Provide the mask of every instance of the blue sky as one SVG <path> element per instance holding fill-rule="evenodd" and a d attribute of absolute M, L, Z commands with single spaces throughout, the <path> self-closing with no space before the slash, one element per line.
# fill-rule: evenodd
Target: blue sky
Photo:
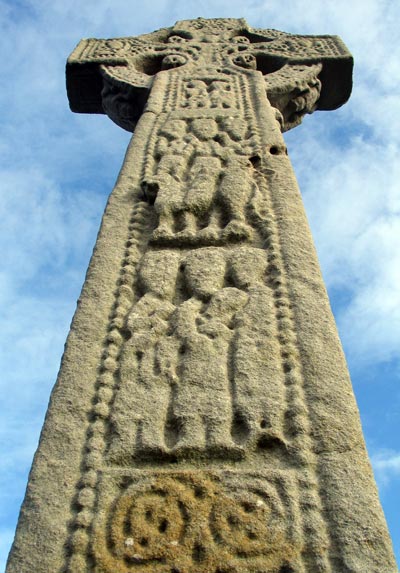
<path fill-rule="evenodd" d="M 400 341 L 400 161 L 400 99 L 397 91 L 400 74 L 399 33 L 400 3 L 392 0 L 309 0 L 306 5 L 302 0 L 253 0 L 248 2 L 213 0 L 155 0 L 148 6 L 136 0 L 87 0 L 83 3 L 76 0 L 0 0 L 2 79 L 0 127 L 1 235 L 0 298 L 2 327 L 0 333 L 1 408 L 0 429 L 0 571 L 9 551 L 32 457 L 35 452 L 51 389 L 57 374 L 64 343 L 84 277 L 106 199 L 117 176 L 130 136 L 104 116 L 76 115 L 69 111 L 65 88 L 64 68 L 67 56 L 82 37 L 116 37 L 142 34 L 174 23 L 178 19 L 197 17 L 245 17 L 252 26 L 296 33 L 341 35 L 355 57 L 354 91 L 349 103 L 335 112 L 322 112 L 306 118 L 302 125 L 286 135 L 290 155 L 296 171 L 350 370 L 363 424 L 366 439 L 397 556 L 400 563 L 400 398 L 399 375 Z"/>

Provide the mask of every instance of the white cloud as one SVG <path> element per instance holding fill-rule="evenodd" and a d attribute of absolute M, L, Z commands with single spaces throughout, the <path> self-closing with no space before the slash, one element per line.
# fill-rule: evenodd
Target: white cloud
<path fill-rule="evenodd" d="M 400 477 L 400 453 L 389 450 L 385 450 L 376 453 L 371 458 L 371 460 L 376 479 L 380 487 L 385 488 L 389 486 L 392 480 Z"/>
<path fill-rule="evenodd" d="M 341 142 L 323 137 L 321 126 L 312 121 L 310 126 L 299 128 L 303 133 L 290 134 L 289 141 L 293 147 L 293 159 L 299 179 L 325 279 L 328 287 L 334 294 L 339 289 L 345 292 L 348 302 L 340 308 L 337 318 L 341 335 L 350 358 L 361 366 L 378 361 L 383 362 L 400 359 L 400 291 L 399 287 L 400 251 L 396 247 L 400 242 L 400 197 L 399 192 L 400 166 L 397 160 L 400 149 L 400 136 L 383 141 L 373 133 L 365 137 L 348 133 L 348 138 Z"/>

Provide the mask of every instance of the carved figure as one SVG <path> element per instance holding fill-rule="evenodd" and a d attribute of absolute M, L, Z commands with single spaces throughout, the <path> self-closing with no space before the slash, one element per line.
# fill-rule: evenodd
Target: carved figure
<path fill-rule="evenodd" d="M 322 64 L 315 64 L 311 65 L 303 65 L 283 66 L 283 68 L 273 74 L 265 76 L 268 95 L 271 103 L 279 112 L 279 120 L 282 126 L 283 131 L 290 129 L 301 123 L 302 119 L 305 114 L 313 113 L 317 107 L 321 94 L 322 84 L 318 76 L 321 72 L 322 68 Z M 295 84 L 294 86 L 292 78 L 294 71 L 297 75 Z"/>
<path fill-rule="evenodd" d="M 202 80 L 197 79 L 193 79 L 187 83 L 185 87 L 185 91 L 186 101 L 184 102 L 183 107 L 196 108 L 203 108 L 209 106 L 209 99 L 208 95 L 207 84 Z"/>
<path fill-rule="evenodd" d="M 176 236 L 215 240 L 221 235 L 220 210 L 224 211 L 227 221 L 222 232 L 222 238 L 230 240 L 233 236 L 236 240 L 250 237 L 253 231 L 246 221 L 246 206 L 256 186 L 252 174 L 252 166 L 246 156 L 250 155 L 255 145 L 255 136 L 247 137 L 248 127 L 246 120 L 239 117 L 228 117 L 221 120 L 219 125 L 215 119 L 204 117 L 191 120 L 188 133 L 186 123 L 181 120 L 171 120 L 165 124 L 160 132 L 161 137 L 156 148 L 156 156 L 158 163 L 155 177 L 144 182 L 149 197 L 155 195 L 155 207 L 159 217 L 158 226 L 153 235 L 153 239 Z M 176 231 L 176 226 L 179 218 L 181 229 Z"/>
<path fill-rule="evenodd" d="M 101 93 L 102 101 L 102 105 L 105 112 L 116 123 L 123 128 L 129 131 L 133 130 L 141 111 L 139 106 L 135 103 L 135 95 L 132 86 L 125 85 L 112 78 L 103 78 L 103 88 Z"/>
<path fill-rule="evenodd" d="M 265 253 L 260 249 L 242 247 L 234 252 L 229 262 L 231 276 L 236 287 L 241 289 L 248 294 L 247 304 L 237 312 L 235 319 L 235 337 L 233 343 L 233 377 L 235 418 L 233 433 L 238 442 L 248 440 L 254 444 L 258 439 L 260 447 L 267 447 L 271 444 L 283 443 L 283 428 L 284 380 L 280 362 L 280 348 L 277 339 L 274 304 L 272 290 L 265 285 L 267 262 Z"/>
<path fill-rule="evenodd" d="M 247 120 L 240 116 L 227 116 L 220 119 L 221 133 L 219 136 L 225 145 L 233 146 L 233 148 L 236 152 L 246 154 L 248 151 L 248 144 L 254 139 L 248 137 L 249 126 Z M 236 144 L 240 142 L 240 146 Z"/>
<path fill-rule="evenodd" d="M 248 159 L 233 153 L 229 154 L 218 191 L 218 199 L 228 222 L 223 231 L 223 236 L 227 238 L 233 237 L 236 239 L 249 238 L 252 234 L 252 229 L 246 221 L 246 208 L 251 196 L 256 191 L 256 184 L 253 177 L 252 170 L 252 166 Z"/>
<path fill-rule="evenodd" d="M 174 27 L 132 38 L 81 41 L 67 64 L 68 95 L 74 112 L 108 113 L 114 121 L 132 132 L 141 114 L 120 178 L 109 202 L 75 318 L 31 476 L 14 546 L 7 568 L 8 573 L 256 573 L 359 573 L 394 572 L 396 568 L 365 452 L 345 364 L 281 132 L 298 124 L 306 112 L 339 108 L 350 95 L 352 58 L 339 38 L 332 36 L 311 37 L 250 28 L 243 19 L 200 19 L 177 22 Z M 248 199 L 253 194 L 249 222 L 254 226 L 252 237 L 246 228 Z M 153 239 L 158 233 L 162 246 L 155 248 Z"/>
<path fill-rule="evenodd" d="M 190 253 L 185 262 L 185 279 L 191 297 L 180 305 L 173 318 L 174 334 L 179 341 L 179 378 L 173 405 L 173 414 L 180 428 L 179 439 L 174 451 L 185 453 L 207 450 L 208 454 L 219 454 L 240 451 L 230 436 L 232 420 L 231 392 L 229 376 L 230 345 L 233 335 L 233 321 L 235 313 L 246 303 L 247 295 L 238 289 L 229 287 L 224 288 L 225 268 L 225 259 L 222 252 L 213 248 L 206 248 Z"/>
<path fill-rule="evenodd" d="M 210 88 L 209 100 L 212 108 L 221 108 L 226 109 L 232 106 L 233 102 L 230 83 L 226 81 L 215 80 L 211 83 Z"/>
<path fill-rule="evenodd" d="M 161 251 L 148 253 L 143 259 L 139 271 L 139 281 L 145 293 L 134 306 L 127 320 L 127 328 L 131 336 L 124 345 L 121 354 L 119 384 L 111 417 L 113 433 L 109 455 L 112 460 L 128 459 L 134 455 L 140 454 L 144 456 L 165 453 L 164 433 L 170 389 L 170 380 L 167 372 L 161 367 L 159 357 L 159 343 L 165 336 L 168 326 L 168 320 L 175 308 L 171 301 L 175 288 L 179 256 L 176 252 Z"/>
<path fill-rule="evenodd" d="M 218 124 L 213 118 L 201 118 L 192 120 L 190 125 L 191 133 L 195 139 L 194 142 L 194 154 L 186 192 L 184 196 L 182 209 L 183 213 L 184 226 L 183 233 L 191 235 L 196 235 L 198 228 L 198 220 L 207 215 L 214 202 L 215 196 L 217 191 L 218 181 L 221 170 L 221 157 L 224 153 L 224 149 L 216 139 L 218 132 Z M 212 223 L 207 231 L 212 232 Z"/>

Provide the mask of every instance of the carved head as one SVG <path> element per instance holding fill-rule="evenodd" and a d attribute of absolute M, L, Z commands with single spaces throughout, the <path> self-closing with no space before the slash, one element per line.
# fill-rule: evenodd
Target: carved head
<path fill-rule="evenodd" d="M 322 70 L 322 64 L 314 64 L 312 65 L 305 64 L 301 65 L 286 65 L 276 72 L 266 76 L 267 94 L 271 104 L 275 108 L 279 111 L 278 121 L 282 124 L 284 132 L 300 124 L 304 115 L 308 113 L 312 113 L 317 107 L 321 94 L 322 85 L 319 75 Z"/>
<path fill-rule="evenodd" d="M 214 138 L 218 132 L 218 125 L 214 119 L 210 118 L 201 118 L 197 119 L 194 119 L 191 124 L 191 128 L 192 132 L 199 140 L 204 141 Z"/>
<path fill-rule="evenodd" d="M 103 88 L 101 94 L 103 110 L 115 123 L 124 129 L 133 132 L 139 115 L 139 111 L 134 96 L 132 87 L 128 85 L 113 83 L 105 78 L 103 76 Z"/>
<path fill-rule="evenodd" d="M 149 292 L 156 295 L 161 298 L 171 300 L 174 294 L 178 269 L 179 257 L 179 252 L 164 250 L 162 251 L 151 251 L 145 254 L 141 262 L 139 270 L 139 283 L 145 293 Z"/>
<path fill-rule="evenodd" d="M 248 124 L 246 120 L 238 117 L 225 117 L 221 122 L 221 126 L 224 131 L 235 141 L 245 140 L 248 128 Z"/>
<path fill-rule="evenodd" d="M 178 139 L 183 138 L 186 132 L 186 123 L 184 120 L 174 119 L 170 119 L 165 122 L 162 126 L 159 132 L 161 136 L 165 136 L 169 139 Z"/>
<path fill-rule="evenodd" d="M 227 325 L 231 320 L 234 314 L 247 302 L 248 296 L 242 291 L 235 288 L 228 287 L 222 289 L 213 296 L 207 308 L 207 310 L 204 314 L 204 318 L 211 320 L 217 318 L 221 322 Z"/>
<path fill-rule="evenodd" d="M 264 278 L 267 267 L 267 261 L 265 253 L 263 250 L 254 248 L 240 248 L 235 250 L 230 260 L 230 272 L 235 286 L 241 289 L 246 289 L 263 283 Z"/>
<path fill-rule="evenodd" d="M 207 92 L 207 87 L 206 83 L 203 80 L 193 79 L 188 82 L 186 87 L 187 89 L 200 90 L 204 90 L 204 88 Z"/>
<path fill-rule="evenodd" d="M 214 293 L 224 287 L 225 271 L 226 266 L 224 254 L 217 248 L 210 247 L 201 249 L 191 252 L 185 261 L 185 276 L 187 287 L 190 293 L 198 298 L 207 300 Z"/>

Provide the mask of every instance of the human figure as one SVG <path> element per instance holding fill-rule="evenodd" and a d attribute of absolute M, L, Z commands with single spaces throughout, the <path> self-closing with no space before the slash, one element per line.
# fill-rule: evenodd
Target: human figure
<path fill-rule="evenodd" d="M 174 235 L 175 214 L 182 208 L 183 190 L 183 183 L 190 155 L 193 151 L 193 146 L 190 142 L 190 138 L 187 134 L 187 125 L 184 120 L 174 119 L 168 119 L 160 130 L 155 150 L 156 167 L 155 174 L 144 178 L 142 187 L 149 202 L 154 202 L 155 210 L 158 216 L 158 225 L 152 238 L 157 238 Z"/>
<path fill-rule="evenodd" d="M 180 305 L 175 312 L 171 322 L 174 329 L 174 334 L 180 345 L 180 361 L 178 371 L 179 378 L 173 405 L 173 414 L 180 429 L 178 441 L 174 449 L 177 453 L 187 453 L 206 450 L 215 454 L 241 453 L 231 438 L 232 412 L 231 393 L 228 366 L 230 359 L 230 343 L 233 336 L 233 320 L 235 313 L 246 303 L 247 295 L 238 289 L 230 287 L 224 288 L 225 266 L 224 252 L 215 248 L 204 248 L 193 252 L 186 258 L 184 271 L 187 288 L 191 297 Z"/>
<path fill-rule="evenodd" d="M 220 131 L 218 138 L 224 146 L 240 155 L 251 156 L 256 148 L 256 135 L 250 132 L 248 120 L 243 117 L 233 116 L 228 116 L 220 119 Z"/>
<path fill-rule="evenodd" d="M 209 96 L 212 109 L 213 108 L 221 108 L 226 109 L 232 107 L 232 96 L 231 85 L 226 81 L 218 80 L 214 80 L 210 86 L 210 94 Z"/>
<path fill-rule="evenodd" d="M 228 156 L 218 190 L 217 199 L 228 221 L 222 233 L 223 237 L 242 239 L 251 237 L 253 232 L 251 227 L 247 222 L 246 211 L 251 197 L 256 190 L 257 186 L 252 173 L 253 167 L 248 159 L 233 152 Z"/>
<path fill-rule="evenodd" d="M 193 79 L 186 84 L 185 90 L 186 100 L 183 107 L 196 108 L 202 108 L 209 107 L 209 99 L 207 85 L 203 80 Z"/>
<path fill-rule="evenodd" d="M 270 440 L 283 444 L 283 418 L 285 399 L 285 388 L 281 354 L 275 316 L 274 299 L 270 288 L 264 284 L 267 265 L 265 253 L 260 249 L 243 247 L 234 251 L 229 262 L 231 277 L 235 286 L 248 294 L 248 302 L 236 315 L 236 326 L 233 344 L 233 363 L 234 367 L 233 378 L 235 421 L 233 427 L 233 435 L 238 442 L 247 441 L 254 443 L 260 440 L 266 446 Z"/>
<path fill-rule="evenodd" d="M 217 193 L 215 197 L 215 202 L 222 211 L 227 219 L 226 225 L 222 235 L 226 238 L 234 238 L 238 239 L 249 238 L 252 234 L 252 228 L 246 223 L 246 208 L 253 193 L 256 189 L 256 184 L 253 175 L 253 167 L 249 159 L 254 155 L 256 147 L 255 135 L 249 135 L 249 123 L 244 117 L 232 116 L 219 119 L 219 131 L 216 138 L 221 147 L 220 155 L 222 162 Z"/>
<path fill-rule="evenodd" d="M 253 137 L 248 137 L 248 124 L 244 118 L 223 118 L 220 127 L 214 118 L 196 118 L 191 121 L 188 128 L 186 122 L 178 119 L 168 120 L 161 129 L 155 152 L 157 167 L 154 176 L 145 178 L 143 185 L 148 196 L 155 198 L 154 206 L 158 216 L 158 225 L 153 234 L 153 240 L 175 237 L 208 240 L 212 242 L 220 238 L 221 232 L 220 211 L 228 215 L 228 221 L 222 233 L 223 237 L 234 240 L 252 237 L 252 230 L 246 221 L 246 207 L 254 190 L 256 185 L 252 176 L 252 166 L 247 157 L 251 153 L 254 146 Z M 179 222 L 180 230 L 176 230 Z"/>
<path fill-rule="evenodd" d="M 139 269 L 139 284 L 145 293 L 134 306 L 127 320 L 127 328 L 131 335 L 122 348 L 120 363 L 120 380 L 111 415 L 111 424 L 113 435 L 109 452 L 110 458 L 115 460 L 128 459 L 133 456 L 150 456 L 159 455 L 166 452 L 164 441 L 164 433 L 170 390 L 170 382 L 168 374 L 159 364 L 158 349 L 159 344 L 167 332 L 170 317 L 175 308 L 171 300 L 174 295 L 179 258 L 179 253 L 164 250 L 150 252 L 144 256 Z M 126 412 L 130 412 L 130 416 L 126 418 Z"/>
<path fill-rule="evenodd" d="M 196 236 L 198 229 L 198 220 L 207 215 L 214 204 L 215 196 L 217 191 L 218 181 L 221 171 L 221 158 L 225 155 L 225 150 L 216 139 L 218 132 L 218 123 L 212 118 L 199 118 L 193 120 L 190 125 L 191 132 L 195 139 L 193 159 L 187 189 L 183 199 L 184 234 Z M 210 223 L 208 231 L 212 232 Z M 219 229 L 215 229 L 216 236 L 218 233 Z"/>

